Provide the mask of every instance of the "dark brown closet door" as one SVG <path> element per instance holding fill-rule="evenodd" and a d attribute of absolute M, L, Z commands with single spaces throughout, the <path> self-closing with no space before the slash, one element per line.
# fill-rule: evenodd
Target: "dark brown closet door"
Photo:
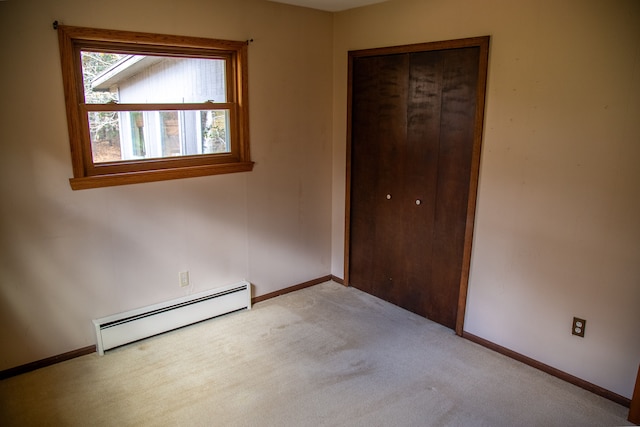
<path fill-rule="evenodd" d="M 477 47 L 462 48 L 351 57 L 350 88 L 350 168 L 347 283 L 353 286 L 452 328 L 456 327 L 461 282 L 465 261 L 465 243 L 471 243 L 467 234 L 470 188 L 475 199 L 474 169 L 478 98 L 479 74 L 481 48 Z"/>
<path fill-rule="evenodd" d="M 365 284 L 357 287 L 397 304 L 396 284 L 401 285 L 404 269 L 404 248 L 405 244 L 403 220 L 404 213 L 410 206 L 402 203 L 404 150 L 406 142 L 407 98 L 408 88 L 406 84 L 409 68 L 409 58 L 406 54 L 379 57 L 363 58 L 354 68 L 354 82 L 357 81 L 357 95 L 353 99 L 353 127 L 358 143 L 353 145 L 352 175 L 357 188 L 352 194 L 352 206 L 356 209 L 351 222 L 352 235 L 356 237 L 351 263 L 352 277 L 358 278 L 354 284 Z"/>

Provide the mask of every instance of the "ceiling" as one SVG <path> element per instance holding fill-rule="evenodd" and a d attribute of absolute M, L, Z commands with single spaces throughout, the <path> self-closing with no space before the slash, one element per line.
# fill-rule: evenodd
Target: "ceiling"
<path fill-rule="evenodd" d="M 388 0 L 269 0 L 280 3 L 284 3 L 304 7 L 305 7 L 332 12 L 336 12 L 358 7 L 384 2 Z"/>

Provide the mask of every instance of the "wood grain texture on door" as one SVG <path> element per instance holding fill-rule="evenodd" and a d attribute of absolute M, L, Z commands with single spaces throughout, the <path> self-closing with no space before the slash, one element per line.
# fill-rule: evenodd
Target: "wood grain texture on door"
<path fill-rule="evenodd" d="M 461 287 L 470 242 L 469 229 L 469 206 L 475 207 L 477 172 L 481 125 L 486 69 L 482 70 L 482 58 L 488 47 L 488 38 L 478 38 L 484 45 L 478 46 L 465 39 L 461 46 L 435 44 L 350 52 L 349 128 L 346 260 L 345 277 L 346 283 L 447 326 L 458 330 Z"/>

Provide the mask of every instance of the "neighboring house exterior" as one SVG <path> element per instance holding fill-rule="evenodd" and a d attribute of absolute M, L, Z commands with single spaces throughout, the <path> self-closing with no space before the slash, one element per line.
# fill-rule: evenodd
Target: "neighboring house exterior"
<path fill-rule="evenodd" d="M 130 55 L 123 58 L 94 79 L 91 86 L 94 91 L 107 91 L 114 94 L 119 104 L 137 104 L 198 103 L 210 101 L 218 103 L 226 102 L 225 74 L 225 61 L 216 59 L 203 59 Z M 122 160 L 192 155 L 226 152 L 230 151 L 227 135 L 228 112 L 221 110 L 178 110 L 176 111 L 133 111 L 119 112 L 120 146 Z"/>

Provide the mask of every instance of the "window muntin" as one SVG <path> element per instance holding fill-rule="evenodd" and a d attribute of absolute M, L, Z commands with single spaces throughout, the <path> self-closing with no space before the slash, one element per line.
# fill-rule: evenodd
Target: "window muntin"
<path fill-rule="evenodd" d="M 247 96 L 247 46 L 245 42 L 228 41 L 58 26 L 74 175 L 70 182 L 74 189 L 234 172 L 249 171 L 253 166 L 249 156 Z"/>

